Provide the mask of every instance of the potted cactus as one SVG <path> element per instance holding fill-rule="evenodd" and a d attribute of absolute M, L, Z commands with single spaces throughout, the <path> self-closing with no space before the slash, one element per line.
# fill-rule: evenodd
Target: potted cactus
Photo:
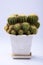
<path fill-rule="evenodd" d="M 11 41 L 12 45 L 12 49 L 13 55 L 12 53 L 13 58 L 31 58 L 31 47 L 33 35 L 37 34 L 37 31 L 40 26 L 40 23 L 38 21 L 38 16 L 36 15 L 28 15 L 30 16 L 22 15 L 14 15 L 12 16 L 7 19 L 7 23 L 5 27 L 4 28 L 6 32 L 10 34 Z"/>

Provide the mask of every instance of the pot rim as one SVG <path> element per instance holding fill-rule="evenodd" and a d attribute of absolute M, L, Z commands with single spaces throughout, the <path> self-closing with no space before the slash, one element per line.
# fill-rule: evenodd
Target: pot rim
<path fill-rule="evenodd" d="M 10 37 L 31 37 L 32 35 L 32 37 L 36 34 L 30 35 L 11 35 L 10 33 Z"/>

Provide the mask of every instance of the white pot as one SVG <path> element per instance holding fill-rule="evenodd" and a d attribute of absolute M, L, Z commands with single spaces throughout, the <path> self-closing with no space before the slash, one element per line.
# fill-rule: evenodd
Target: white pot
<path fill-rule="evenodd" d="M 30 58 L 30 55 L 29 57 L 31 50 L 32 40 L 33 36 L 31 35 L 16 35 L 18 36 L 14 35 L 10 35 L 12 47 L 13 58 Z"/>

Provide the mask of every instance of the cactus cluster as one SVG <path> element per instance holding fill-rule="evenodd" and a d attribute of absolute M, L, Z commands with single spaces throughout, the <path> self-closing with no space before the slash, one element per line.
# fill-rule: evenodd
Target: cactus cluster
<path fill-rule="evenodd" d="M 10 34 L 17 35 L 27 35 L 36 34 L 39 27 L 40 27 L 40 23 L 38 21 L 38 16 L 36 15 L 32 15 L 26 16 L 24 15 L 20 15 L 16 14 L 18 15 L 13 15 L 13 17 L 9 17 L 7 20 L 7 23 L 5 27 L 4 28 L 6 31 L 7 32 Z"/>

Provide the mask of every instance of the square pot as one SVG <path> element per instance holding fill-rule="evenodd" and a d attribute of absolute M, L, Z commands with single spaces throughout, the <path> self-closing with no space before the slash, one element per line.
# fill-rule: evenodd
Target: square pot
<path fill-rule="evenodd" d="M 31 50 L 32 40 L 33 36 L 31 35 L 16 35 L 18 36 L 14 35 L 10 35 L 12 48 L 12 57 L 15 58 L 31 58 Z"/>

